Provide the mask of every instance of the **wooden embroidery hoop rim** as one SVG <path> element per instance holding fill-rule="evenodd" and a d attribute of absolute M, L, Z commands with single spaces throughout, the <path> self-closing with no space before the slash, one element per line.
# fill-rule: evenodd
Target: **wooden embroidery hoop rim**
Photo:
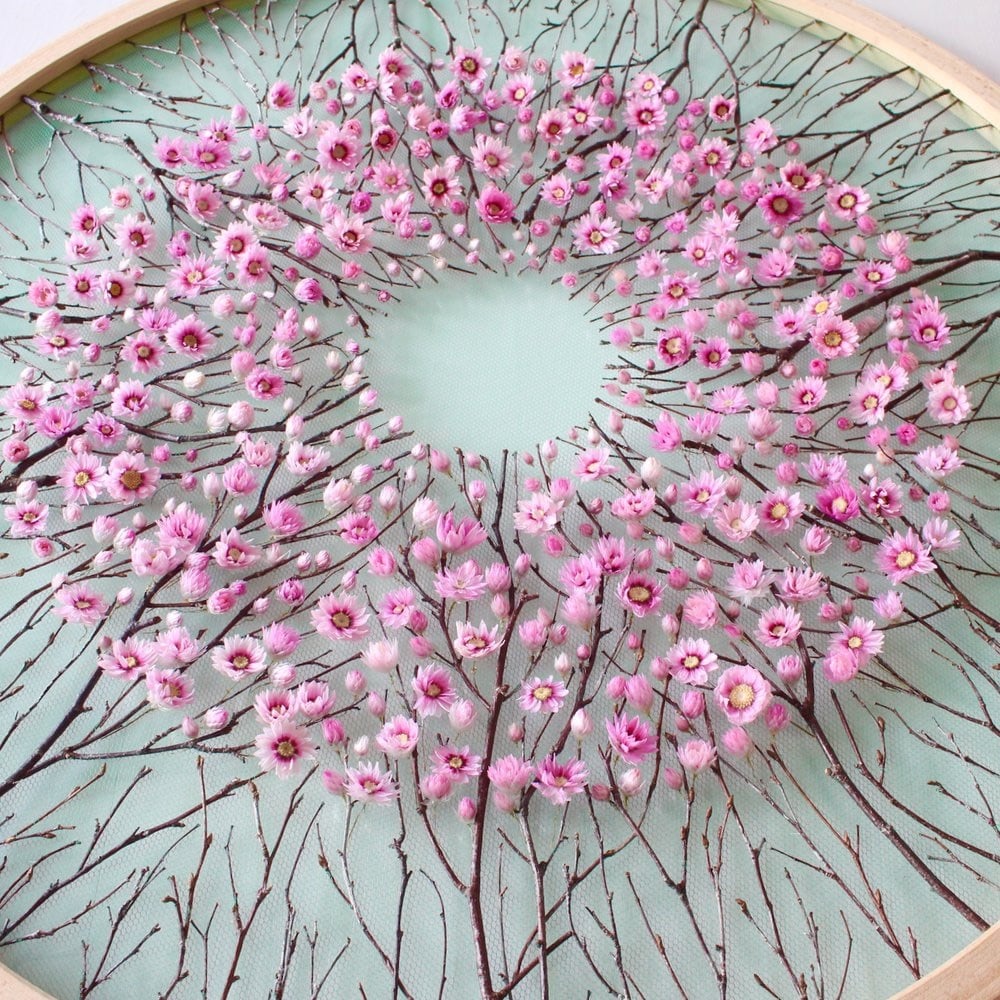
<path fill-rule="evenodd" d="M 865 8 L 853 0 L 764 0 L 763 6 L 780 8 L 807 21 L 816 21 L 855 38 L 914 70 L 916 74 L 946 88 L 965 106 L 993 128 L 995 137 L 1000 135 L 1000 85 L 952 53 L 889 18 Z M 23 95 L 32 94 L 92 58 L 127 39 L 196 9 L 226 6 L 201 0 L 132 0 L 44 46 L 0 75 L 0 117 L 18 105 Z M 1000 927 L 997 923 L 932 972 L 894 996 L 891 1000 L 998 1000 L 1000 992 Z M 53 1000 L 50 996 L 0 964 L 0 995 L 7 1000 Z"/>

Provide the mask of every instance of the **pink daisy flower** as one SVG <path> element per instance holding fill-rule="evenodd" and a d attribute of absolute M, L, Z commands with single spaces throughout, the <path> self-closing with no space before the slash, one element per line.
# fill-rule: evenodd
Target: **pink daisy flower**
<path fill-rule="evenodd" d="M 656 751 L 657 740 L 651 726 L 637 716 L 629 717 L 623 714 L 615 714 L 612 719 L 605 720 L 610 743 L 615 752 L 625 761 L 631 764 L 640 764 L 650 755 Z"/>
<path fill-rule="evenodd" d="M 927 549 L 913 529 L 908 529 L 904 535 L 894 531 L 890 537 L 882 541 L 876 554 L 876 564 L 888 577 L 893 584 L 899 584 L 914 575 L 932 573 L 936 566 Z"/>
<path fill-rule="evenodd" d="M 289 778 L 300 769 L 303 761 L 315 759 L 316 748 L 306 729 L 287 719 L 277 719 L 255 738 L 255 754 L 263 771 L 273 770 L 279 778 Z"/>
<path fill-rule="evenodd" d="M 742 726 L 749 724 L 761 714 L 770 702 L 772 695 L 771 686 L 758 670 L 748 665 L 740 665 L 725 670 L 718 678 L 714 691 L 714 699 L 732 724 Z"/>
<path fill-rule="evenodd" d="M 544 681 L 537 676 L 523 683 L 518 703 L 522 710 L 535 713 L 556 713 L 561 707 L 569 692 L 561 681 L 550 675 Z"/>
<path fill-rule="evenodd" d="M 482 758 L 470 752 L 469 746 L 458 747 L 449 743 L 445 743 L 435 749 L 430 757 L 434 763 L 434 773 L 445 775 L 453 784 L 465 784 L 472 778 L 478 776 L 482 768 Z"/>
<path fill-rule="evenodd" d="M 661 604 L 663 588 L 651 575 L 641 572 L 632 572 L 621 580 L 616 589 L 617 596 L 624 606 L 636 616 L 641 618 L 656 611 Z"/>
<path fill-rule="evenodd" d="M 418 668 L 416 675 L 410 684 L 416 696 L 413 709 L 421 717 L 437 714 L 448 710 L 455 701 L 456 697 L 448 671 L 440 665 L 430 664 Z"/>
<path fill-rule="evenodd" d="M 779 604 L 764 611 L 758 619 L 757 628 L 757 636 L 764 645 L 773 648 L 779 648 L 783 646 L 793 645 L 801 632 L 802 624 L 801 616 L 791 607 Z"/>
<path fill-rule="evenodd" d="M 134 680 L 143 675 L 157 663 L 158 651 L 155 644 L 132 637 L 112 641 L 111 647 L 98 658 L 98 667 L 108 675 L 121 679 Z"/>
<path fill-rule="evenodd" d="M 412 754 L 417 745 L 419 737 L 419 726 L 414 720 L 402 715 L 396 715 L 386 722 L 376 737 L 376 743 L 383 753 L 390 757 L 397 758 Z"/>
<path fill-rule="evenodd" d="M 166 710 L 178 708 L 191 704 L 194 700 L 194 684 L 177 669 L 160 670 L 152 667 L 144 676 L 147 689 L 147 699 L 154 707 Z"/>
<path fill-rule="evenodd" d="M 353 800 L 364 803 L 371 802 L 378 804 L 388 804 L 398 797 L 398 790 L 389 773 L 382 773 L 377 763 L 363 762 L 356 768 L 345 768 L 344 793 Z"/>
<path fill-rule="evenodd" d="M 249 637 L 241 636 L 229 636 L 224 638 L 222 644 L 212 649 L 211 662 L 214 669 L 235 680 L 241 680 L 261 672 L 265 668 L 266 660 L 264 647 L 257 641 Z"/>
<path fill-rule="evenodd" d="M 108 606 L 104 598 L 87 583 L 74 583 L 61 586 L 54 595 L 53 613 L 68 623 L 94 625 L 104 617 L 108 610 Z"/>
<path fill-rule="evenodd" d="M 581 760 L 558 761 L 554 755 L 548 755 L 537 768 L 537 779 L 532 785 L 547 799 L 557 805 L 565 805 L 573 795 L 580 794 L 585 790 L 589 776 L 588 768 Z"/>
<path fill-rule="evenodd" d="M 331 593 L 320 598 L 311 612 L 311 620 L 318 634 L 330 640 L 355 640 L 363 638 L 369 633 L 368 612 L 356 598 L 349 594 L 338 595 Z"/>
<path fill-rule="evenodd" d="M 682 683 L 694 685 L 704 684 L 708 679 L 708 674 L 718 668 L 718 658 L 706 640 L 698 638 L 686 638 L 681 640 L 670 649 L 664 659 L 665 668 Z"/>

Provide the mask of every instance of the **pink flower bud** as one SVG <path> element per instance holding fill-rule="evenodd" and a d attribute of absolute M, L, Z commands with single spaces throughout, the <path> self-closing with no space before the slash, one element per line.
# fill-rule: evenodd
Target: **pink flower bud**
<path fill-rule="evenodd" d="M 471 798 L 467 796 L 461 799 L 457 808 L 457 815 L 465 822 L 472 822 L 476 815 L 476 802 Z"/>
<path fill-rule="evenodd" d="M 604 802 L 609 800 L 611 796 L 611 790 L 608 785 L 601 783 L 591 783 L 589 786 L 590 795 L 595 801 Z"/>
<path fill-rule="evenodd" d="M 345 778 L 340 772 L 328 769 L 321 773 L 321 779 L 324 786 L 331 794 L 340 795 L 344 795 L 345 782 Z"/>
<path fill-rule="evenodd" d="M 332 717 L 328 717 L 322 721 L 322 729 L 323 737 L 328 744 L 333 745 L 344 745 L 347 741 L 346 733 L 343 726 L 339 719 Z"/>
<path fill-rule="evenodd" d="M 476 713 L 475 708 L 471 701 L 464 699 L 456 699 L 452 704 L 448 710 L 449 720 L 453 728 L 458 731 L 462 731 L 467 729 L 474 725 L 476 720 Z"/>
<path fill-rule="evenodd" d="M 196 721 L 189 716 L 185 716 L 182 721 L 181 725 L 181 729 L 185 737 L 192 740 L 198 737 L 200 730 Z"/>
<path fill-rule="evenodd" d="M 787 727 L 789 721 L 789 717 L 787 709 L 784 704 L 777 702 L 772 702 L 765 711 L 765 723 L 772 732 L 777 732 Z"/>
<path fill-rule="evenodd" d="M 734 756 L 743 757 L 747 756 L 753 748 L 753 742 L 746 730 L 740 727 L 733 727 L 726 730 L 722 737 L 722 741 L 723 745 L 728 752 Z"/>
<path fill-rule="evenodd" d="M 799 657 L 794 655 L 786 655 L 779 659 L 776 666 L 779 677 L 788 684 L 793 684 L 803 675 L 803 664 Z"/>
<path fill-rule="evenodd" d="M 570 726 L 573 736 L 580 742 L 593 731 L 593 723 L 585 708 L 581 707 L 574 712 L 571 718 Z"/>
<path fill-rule="evenodd" d="M 425 798 L 434 801 L 439 801 L 448 797 L 452 790 L 452 782 L 445 773 L 433 772 L 423 778 L 420 785 L 421 792 Z"/>
<path fill-rule="evenodd" d="M 618 785 L 621 792 L 626 796 L 631 796 L 637 794 L 643 786 L 644 779 L 642 774 L 638 767 L 631 767 L 624 772 L 619 779 Z"/>
<path fill-rule="evenodd" d="M 360 671 L 355 669 L 348 672 L 345 677 L 345 687 L 352 695 L 357 696 L 364 692 L 367 684 L 365 677 Z"/>
<path fill-rule="evenodd" d="M 210 729 L 214 730 L 223 728 L 228 724 L 231 716 L 229 710 L 222 706 L 213 706 L 204 712 L 204 721 L 206 726 Z"/>
<path fill-rule="evenodd" d="M 383 718 L 386 708 L 385 697 L 373 690 L 368 693 L 366 702 L 366 706 L 371 715 L 379 719 Z"/>
<path fill-rule="evenodd" d="M 704 695 L 701 691 L 693 690 L 686 690 L 682 696 L 681 701 L 681 709 L 685 717 L 689 719 L 695 718 L 699 716 L 703 713 L 705 705 Z"/>

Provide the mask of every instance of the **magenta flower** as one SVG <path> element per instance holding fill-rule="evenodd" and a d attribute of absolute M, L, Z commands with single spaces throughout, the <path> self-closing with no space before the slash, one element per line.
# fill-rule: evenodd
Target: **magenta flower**
<path fill-rule="evenodd" d="M 479 774 L 482 768 L 482 757 L 471 753 L 468 746 L 458 747 L 447 742 L 435 749 L 431 756 L 434 763 L 434 772 L 447 777 L 452 784 L 463 784 Z"/>
<path fill-rule="evenodd" d="M 311 620 L 318 634 L 330 640 L 354 640 L 364 638 L 369 632 L 369 614 L 356 598 L 349 594 L 336 595 L 332 593 L 320 598 L 311 612 Z"/>
<path fill-rule="evenodd" d="M 448 671 L 443 667 L 435 664 L 429 664 L 419 668 L 411 684 L 416 697 L 413 708 L 419 716 L 424 717 L 448 710 L 455 701 L 456 697 Z"/>
<path fill-rule="evenodd" d="M 304 761 L 315 759 L 316 746 L 305 729 L 286 719 L 278 719 L 255 738 L 255 754 L 263 771 L 273 770 L 279 778 L 289 778 L 299 770 Z"/>
<path fill-rule="evenodd" d="M 637 617 L 644 617 L 649 614 L 654 613 L 661 603 L 664 588 L 650 574 L 639 572 L 632 572 L 623 578 L 619 583 L 616 589 L 617 596 L 624 606 Z"/>
<path fill-rule="evenodd" d="M 485 186 L 476 200 L 476 207 L 481 219 L 488 224 L 498 224 L 510 222 L 513 218 L 515 205 L 513 199 L 506 193 L 492 183 Z"/>
<path fill-rule="evenodd" d="M 758 670 L 748 665 L 739 665 L 726 670 L 718 677 L 714 690 L 714 696 L 716 703 L 722 710 L 733 725 L 742 726 L 749 724 L 768 706 L 772 695 L 771 686 Z"/>
<path fill-rule="evenodd" d="M 556 805 L 566 805 L 572 796 L 582 793 L 586 787 L 589 776 L 588 768 L 581 760 L 558 761 L 554 755 L 548 755 L 537 768 L 537 780 L 532 784 L 543 796 Z"/>
<path fill-rule="evenodd" d="M 912 529 L 908 529 L 904 535 L 894 531 L 890 537 L 881 542 L 876 555 L 876 563 L 893 584 L 899 584 L 914 575 L 931 573 L 936 569 L 936 565 L 929 555 L 929 551 Z"/>
<path fill-rule="evenodd" d="M 622 759 L 631 764 L 641 764 L 648 756 L 656 751 L 657 739 L 651 727 L 638 716 L 630 717 L 623 714 L 615 714 L 612 719 L 606 720 L 606 726 L 611 746 Z"/>

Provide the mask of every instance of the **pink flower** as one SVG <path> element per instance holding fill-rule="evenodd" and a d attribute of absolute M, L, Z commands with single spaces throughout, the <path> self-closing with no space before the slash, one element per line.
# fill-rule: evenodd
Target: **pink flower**
<path fill-rule="evenodd" d="M 287 719 L 278 719 L 255 738 L 255 754 L 263 771 L 274 770 L 277 776 L 284 779 L 290 777 L 299 770 L 303 761 L 315 759 L 316 746 L 312 741 L 306 730 Z"/>
<path fill-rule="evenodd" d="M 396 758 L 410 755 L 415 750 L 419 737 L 419 727 L 415 721 L 403 715 L 396 715 L 386 722 L 376 738 L 377 745 L 388 756 Z"/>
<path fill-rule="evenodd" d="M 884 634 L 876 628 L 873 621 L 854 616 L 849 625 L 838 623 L 841 634 L 832 639 L 830 645 L 830 653 L 842 653 L 854 656 L 862 666 L 871 656 L 876 655 L 881 651 L 884 641 Z"/>
<path fill-rule="evenodd" d="M 610 254 L 618 250 L 621 227 L 613 220 L 592 208 L 573 225 L 574 245 L 580 253 Z"/>
<path fill-rule="evenodd" d="M 449 511 L 440 516 L 436 525 L 436 532 L 437 538 L 443 550 L 450 553 L 459 553 L 467 551 L 477 546 L 486 539 L 486 531 L 479 522 L 470 517 L 463 518 L 460 522 L 456 522 L 453 514 Z"/>
<path fill-rule="evenodd" d="M 665 658 L 666 669 L 683 683 L 697 685 L 703 684 L 707 681 L 709 672 L 714 671 L 718 665 L 718 659 L 706 640 L 686 638 L 681 640 L 669 650 Z"/>
<path fill-rule="evenodd" d="M 624 606 L 635 615 L 640 618 L 652 613 L 660 606 L 664 587 L 649 574 L 640 572 L 632 572 L 621 580 L 616 589 L 617 596 Z"/>
<path fill-rule="evenodd" d="M 890 537 L 881 542 L 876 555 L 876 564 L 888 577 L 893 584 L 898 584 L 916 574 L 925 574 L 933 572 L 937 567 L 930 557 L 929 552 L 915 532 L 908 528 L 904 536 L 894 531 Z"/>
<path fill-rule="evenodd" d="M 473 559 L 465 561 L 462 565 L 454 569 L 447 569 L 436 574 L 435 581 L 435 589 L 442 598 L 460 601 L 473 601 L 484 594 L 486 590 L 486 581 L 478 565 Z"/>
<path fill-rule="evenodd" d="M 861 188 L 845 183 L 836 183 L 827 191 L 827 204 L 835 215 L 847 220 L 853 220 L 868 211 L 871 203 L 871 197 Z"/>
<path fill-rule="evenodd" d="M 907 327 L 912 340 L 929 351 L 936 352 L 950 343 L 950 328 L 945 314 L 940 309 L 938 299 L 924 295 L 911 304 L 907 317 Z"/>
<path fill-rule="evenodd" d="M 345 794 L 354 801 L 363 802 L 373 802 L 377 804 L 388 804 L 397 798 L 398 790 L 389 773 L 383 774 L 377 763 L 363 762 L 356 768 L 346 768 L 343 789 Z"/>
<path fill-rule="evenodd" d="M 518 703 L 523 710 L 535 713 L 555 713 L 559 710 L 568 694 L 567 689 L 564 684 L 552 676 L 548 676 L 544 681 L 537 677 L 523 683 Z"/>
<path fill-rule="evenodd" d="M 614 473 L 618 470 L 610 461 L 610 450 L 605 447 L 594 447 L 583 451 L 577 456 L 574 466 L 573 474 L 583 481 L 596 481 Z"/>
<path fill-rule="evenodd" d="M 74 624 L 94 625 L 104 617 L 108 609 L 107 601 L 86 582 L 65 584 L 55 592 L 54 599 L 53 613 L 68 623 Z"/>
<path fill-rule="evenodd" d="M 421 717 L 437 714 L 442 711 L 447 711 L 456 698 L 448 671 L 444 667 L 434 664 L 429 664 L 418 668 L 416 675 L 410 684 L 416 696 L 413 709 Z"/>
<path fill-rule="evenodd" d="M 719 676 L 714 691 L 714 699 L 732 724 L 742 726 L 749 724 L 767 707 L 772 695 L 771 686 L 758 670 L 748 665 L 740 665 L 728 669 Z"/>
<path fill-rule="evenodd" d="M 507 755 L 496 760 L 487 768 L 487 775 L 490 781 L 496 788 L 513 795 L 518 795 L 527 787 L 535 773 L 535 768 L 533 764 L 514 755 Z"/>
<path fill-rule="evenodd" d="M 234 680 L 241 680 L 265 670 L 265 648 L 257 641 L 245 636 L 228 636 L 223 639 L 222 645 L 214 648 L 211 655 L 212 667 Z"/>
<path fill-rule="evenodd" d="M 285 718 L 293 718 L 296 713 L 296 697 L 288 689 L 269 688 L 258 693 L 254 700 L 254 706 L 258 716 L 263 724 L 268 725 L 274 721 Z"/>
<path fill-rule="evenodd" d="M 349 594 L 339 595 L 331 593 L 320 598 L 311 612 L 311 619 L 317 633 L 331 640 L 354 640 L 364 638 L 369 632 L 368 620 L 369 616 L 367 611 L 356 598 Z"/>
<path fill-rule="evenodd" d="M 456 637 L 453 642 L 453 646 L 457 654 L 464 659 L 477 659 L 487 656 L 499 647 L 500 643 L 498 636 L 499 626 L 494 626 L 491 630 L 482 620 L 477 628 L 470 622 L 456 622 Z"/>
<path fill-rule="evenodd" d="M 556 805 L 565 805 L 573 795 L 580 794 L 585 790 L 589 775 L 588 769 L 581 760 L 558 761 L 554 755 L 548 755 L 537 768 L 537 780 L 532 784 L 543 796 Z"/>
<path fill-rule="evenodd" d="M 112 458 L 108 465 L 105 481 L 105 487 L 112 498 L 123 502 L 133 502 L 149 499 L 155 491 L 160 477 L 159 467 L 147 465 L 145 458 L 140 452 L 124 452 Z"/>
<path fill-rule="evenodd" d="M 757 629 L 757 636 L 763 644 L 771 648 L 779 648 L 783 646 L 793 645 L 801 632 L 802 622 L 800 615 L 791 607 L 779 604 L 764 611 L 758 620 Z"/>
<path fill-rule="evenodd" d="M 622 759 L 631 764 L 641 764 L 648 756 L 656 751 L 657 739 L 650 726 L 638 716 L 632 717 L 616 714 L 610 719 L 606 720 L 606 726 L 611 746 Z"/>
<path fill-rule="evenodd" d="M 109 649 L 98 658 L 98 667 L 108 675 L 127 680 L 134 680 L 146 673 L 158 660 L 158 651 L 154 644 L 132 636 L 121 640 L 114 640 Z"/>
<path fill-rule="evenodd" d="M 332 709 L 335 703 L 336 697 L 334 693 L 330 691 L 327 682 L 317 679 L 310 679 L 299 685 L 296 691 L 296 698 L 295 703 L 298 711 L 309 719 L 320 718 Z"/>
<path fill-rule="evenodd" d="M 458 747 L 448 742 L 435 749 L 431 756 L 434 763 L 434 773 L 445 775 L 453 784 L 463 784 L 479 774 L 482 768 L 482 758 L 471 753 L 468 746 Z"/>
<path fill-rule="evenodd" d="M 153 668 L 146 673 L 147 700 L 155 707 L 162 709 L 171 709 L 185 706 L 194 702 L 194 685 L 186 676 L 176 669 L 160 670 Z"/>
<path fill-rule="evenodd" d="M 717 600 L 711 591 L 703 589 L 690 594 L 685 600 L 683 607 L 683 620 L 699 630 L 705 630 L 711 628 L 716 624 L 718 609 Z"/>
<path fill-rule="evenodd" d="M 765 495 L 760 502 L 760 518 L 763 526 L 767 531 L 778 533 L 790 530 L 805 510 L 799 493 L 790 493 L 784 486 Z"/>
<path fill-rule="evenodd" d="M 217 565 L 224 569 L 236 570 L 248 567 L 254 563 L 260 558 L 261 550 L 243 538 L 237 528 L 223 530 L 213 549 L 213 556 Z"/>
<path fill-rule="evenodd" d="M 16 500 L 15 505 L 4 507 L 4 514 L 10 525 L 10 537 L 15 538 L 23 538 L 34 537 L 45 533 L 47 526 L 49 506 L 36 499 Z"/>
<path fill-rule="evenodd" d="M 488 224 L 498 224 L 510 222 L 513 218 L 515 205 L 512 198 L 492 183 L 484 187 L 476 201 L 476 207 L 481 219 Z"/>
<path fill-rule="evenodd" d="M 713 745 L 701 739 L 691 739 L 679 745 L 677 752 L 679 762 L 684 769 L 693 773 L 698 773 L 705 770 L 713 765 L 717 758 L 717 752 Z"/>

